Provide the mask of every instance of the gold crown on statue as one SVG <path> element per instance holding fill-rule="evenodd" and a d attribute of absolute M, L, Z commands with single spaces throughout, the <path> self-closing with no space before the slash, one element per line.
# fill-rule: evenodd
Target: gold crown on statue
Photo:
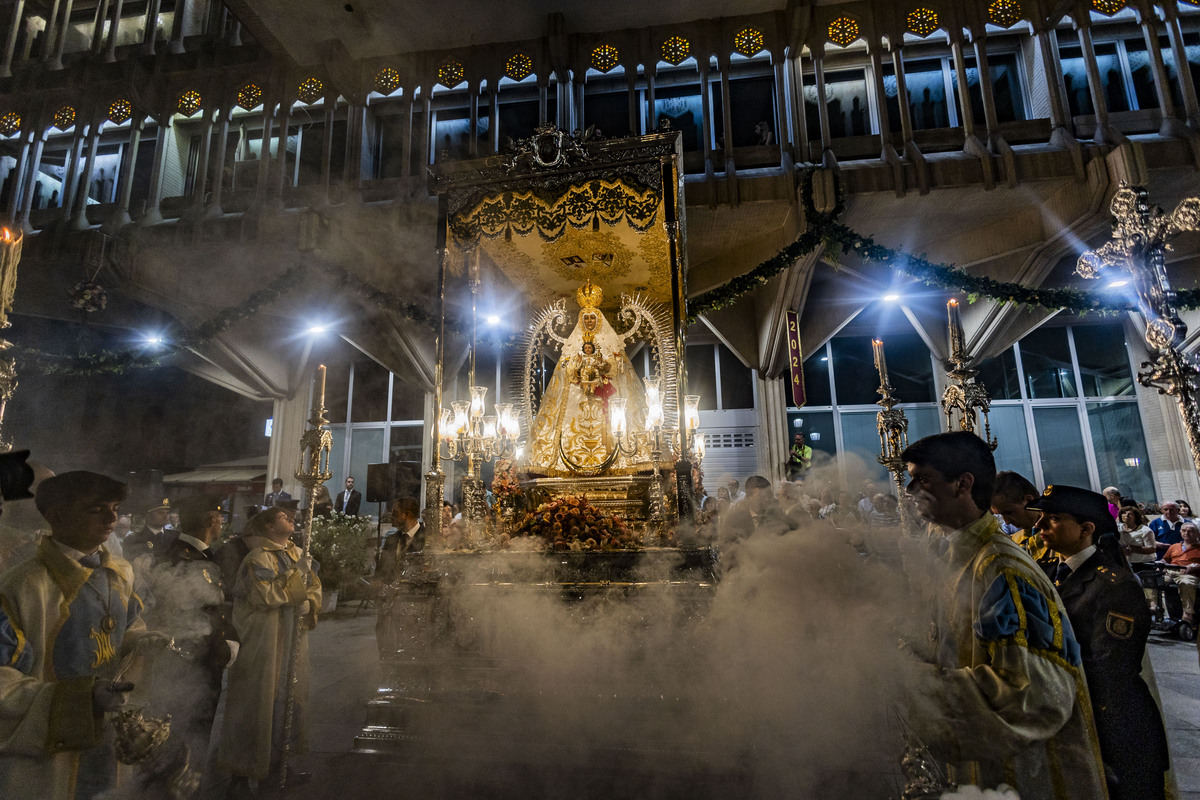
<path fill-rule="evenodd" d="M 577 301 L 581 310 L 594 309 L 598 308 L 603 298 L 603 291 L 600 287 L 592 284 L 589 278 L 577 291 Z"/>

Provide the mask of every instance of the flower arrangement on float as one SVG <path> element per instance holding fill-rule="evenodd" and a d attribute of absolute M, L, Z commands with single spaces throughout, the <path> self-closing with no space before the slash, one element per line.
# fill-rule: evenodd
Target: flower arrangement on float
<path fill-rule="evenodd" d="M 587 501 L 586 497 L 567 496 L 558 498 L 540 505 L 533 511 L 524 515 L 513 531 L 515 536 L 541 537 L 546 541 L 548 549 L 554 551 L 612 551 L 641 549 L 640 535 L 618 515 L 607 513 Z"/>

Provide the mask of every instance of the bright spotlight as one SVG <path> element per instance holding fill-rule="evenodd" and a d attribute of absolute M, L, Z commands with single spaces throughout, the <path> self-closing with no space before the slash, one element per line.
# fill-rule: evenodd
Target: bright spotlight
<path fill-rule="evenodd" d="M 900 299 L 900 294 L 891 293 L 886 295 L 881 298 L 885 301 L 890 302 L 894 302 Z"/>
<path fill-rule="evenodd" d="M 144 342 L 149 345 L 158 346 L 164 344 L 165 340 L 160 334 L 146 334 L 144 337 Z"/>
<path fill-rule="evenodd" d="M 313 335 L 325 333 L 328 329 L 328 325 L 322 324 L 318 324 L 312 326 L 308 328 L 307 332 Z"/>
<path fill-rule="evenodd" d="M 1115 280 L 1109 283 L 1106 288 L 1113 289 L 1122 287 L 1127 285 L 1130 282 L 1127 280 L 1121 279 L 1119 280 Z"/>
<path fill-rule="evenodd" d="M 500 322 L 500 317 L 494 314 L 488 315 L 485 319 L 488 325 L 493 326 L 497 326 Z"/>

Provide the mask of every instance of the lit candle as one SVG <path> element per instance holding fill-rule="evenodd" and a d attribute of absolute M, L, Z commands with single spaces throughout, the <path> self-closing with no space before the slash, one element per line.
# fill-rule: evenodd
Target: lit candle
<path fill-rule="evenodd" d="M 325 400 L 326 366 L 322 364 L 318 366 L 316 378 L 317 384 L 318 408 L 324 408 Z"/>
<path fill-rule="evenodd" d="M 874 339 L 872 343 L 875 365 L 879 373 L 881 386 L 888 386 L 888 377 L 886 361 L 883 346 L 882 340 Z"/>
<path fill-rule="evenodd" d="M 626 420 L 627 398 L 622 398 L 614 397 L 609 399 L 610 425 L 612 434 L 619 439 L 625 434 Z"/>
<path fill-rule="evenodd" d="M 957 299 L 950 299 L 947 304 L 949 325 L 950 347 L 952 356 L 962 353 L 963 343 L 963 334 L 959 304 Z"/>

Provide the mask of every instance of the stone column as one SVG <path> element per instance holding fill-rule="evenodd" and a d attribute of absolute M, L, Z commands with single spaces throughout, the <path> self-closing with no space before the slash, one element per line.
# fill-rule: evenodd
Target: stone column
<path fill-rule="evenodd" d="M 285 489 L 294 496 L 301 497 L 301 488 L 295 480 L 294 475 L 300 463 L 300 439 L 307 428 L 307 420 L 310 412 L 309 391 L 301 390 L 292 398 L 277 398 L 273 400 L 273 417 L 272 434 L 269 446 L 267 473 L 268 482 L 276 477 L 283 478 Z"/>
<path fill-rule="evenodd" d="M 166 166 L 166 151 L 169 145 L 169 135 L 171 124 L 169 119 L 165 122 L 159 122 L 156 134 L 155 150 L 151 168 L 151 179 L 145 212 L 138 222 L 139 225 L 145 225 L 154 224 L 162 220 L 160 205 L 161 204 L 162 184 Z"/>
<path fill-rule="evenodd" d="M 1034 37 L 1038 43 L 1048 93 L 1052 128 L 1065 130 L 1070 126 L 1067 109 L 1064 99 L 1064 90 L 1062 80 L 1061 64 L 1058 53 L 1054 30 L 1035 29 Z"/>
<path fill-rule="evenodd" d="M 271 158 L 270 153 L 273 128 L 276 106 L 268 102 L 264 102 L 259 162 L 255 190 L 255 202 L 261 204 L 267 195 L 267 185 L 269 181 Z"/>
<path fill-rule="evenodd" d="M 894 152 L 890 139 L 890 113 L 887 108 L 882 69 L 881 44 L 869 45 L 869 56 L 871 63 L 871 73 L 878 105 L 875 109 L 880 129 L 880 139 L 881 153 Z"/>
<path fill-rule="evenodd" d="M 58 36 L 55 49 L 55 54 L 51 64 L 51 69 L 63 69 L 62 58 L 68 31 L 70 18 L 72 12 L 73 0 L 65 0 Z"/>
<path fill-rule="evenodd" d="M 787 414 L 786 381 L 782 378 L 762 379 L 756 369 L 754 375 L 758 396 L 758 428 L 755 441 L 758 458 L 758 474 L 774 483 L 784 478 L 784 464 L 788 457 L 790 444 L 787 435 Z"/>
<path fill-rule="evenodd" d="M 322 165 L 321 182 L 322 204 L 328 204 L 330 197 L 331 165 L 333 146 L 332 142 L 333 134 L 332 128 L 334 123 L 334 108 L 336 101 L 336 95 L 327 95 L 324 102 L 324 130 L 322 154 Z"/>
<path fill-rule="evenodd" d="M 47 61 L 52 58 L 54 50 L 54 44 L 59 33 L 57 17 L 60 4 L 60 0 L 53 0 L 50 14 L 46 18 L 45 26 L 44 30 L 45 34 L 41 55 L 41 61 Z"/>
<path fill-rule="evenodd" d="M 11 68 L 21 24 L 23 20 L 23 12 L 24 0 L 15 0 L 8 34 L 5 40 L 3 55 L 0 64 L 0 78 L 12 76 Z"/>
<path fill-rule="evenodd" d="M 963 50 L 963 44 L 961 32 L 954 30 L 950 35 L 952 57 L 956 78 L 956 86 L 961 114 L 961 123 L 964 130 L 964 137 L 969 140 L 976 137 L 975 125 Z"/>
<path fill-rule="evenodd" d="M 406 87 L 402 108 L 402 114 L 404 134 L 402 148 L 402 168 L 401 173 L 402 177 L 409 177 L 411 173 L 412 146 L 414 133 L 413 114 L 415 106 L 411 90 Z"/>
<path fill-rule="evenodd" d="M 77 122 L 71 147 L 65 163 L 63 192 L 60 198 L 60 206 L 63 210 L 64 217 L 68 218 L 74 206 L 75 194 L 78 183 L 79 164 L 84 143 L 84 126 Z"/>
<path fill-rule="evenodd" d="M 583 129 L 586 127 L 585 106 L 585 96 L 586 76 L 584 75 L 575 81 L 574 104 L 574 111 L 576 122 L 574 128 Z"/>
<path fill-rule="evenodd" d="M 1090 19 L 1086 14 L 1081 14 L 1077 23 L 1077 33 L 1081 48 L 1089 85 L 1089 93 L 1096 119 L 1096 124 L 1093 140 L 1099 144 L 1119 144 L 1126 138 L 1110 130 L 1107 102 L 1090 31 L 1091 24 Z"/>
<path fill-rule="evenodd" d="M 72 213 L 71 226 L 74 230 L 86 230 L 89 226 L 86 214 L 90 185 L 94 172 L 98 146 L 100 126 L 98 122 L 93 121 L 89 127 L 89 132 L 87 144 L 87 155 L 83 172 L 76 186 L 74 201 L 74 206 L 68 213 Z"/>
<path fill-rule="evenodd" d="M 501 139 L 499 105 L 499 78 L 489 81 L 489 86 L 492 87 L 489 93 L 489 153 L 494 154 L 499 153 Z"/>
<path fill-rule="evenodd" d="M 548 80 L 539 75 L 537 83 L 538 89 L 539 124 L 543 124 L 547 122 L 548 114 Z"/>
<path fill-rule="evenodd" d="M 804 94 L 804 80 L 801 59 L 798 55 L 793 62 L 793 92 L 795 96 L 795 125 L 797 130 L 796 137 L 800 151 L 799 160 L 806 163 L 811 161 L 811 151 L 807 127 L 807 112 Z"/>
<path fill-rule="evenodd" d="M 648 111 L 647 118 L 647 131 L 656 130 L 658 126 L 657 114 L 655 110 L 655 97 L 656 89 L 655 84 L 656 72 L 656 68 L 654 64 L 649 64 L 645 66 L 646 76 L 646 107 Z"/>
<path fill-rule="evenodd" d="M 709 71 L 710 66 L 706 58 L 698 63 L 702 102 L 702 113 L 701 128 L 702 150 L 705 166 L 705 174 L 711 176 L 714 171 L 712 160 L 712 140 L 713 136 L 711 106 Z"/>
<path fill-rule="evenodd" d="M 1171 96 L 1168 79 L 1154 24 L 1154 20 L 1151 15 L 1141 15 L 1139 22 L 1147 48 L 1153 73 L 1156 93 L 1162 117 L 1162 134 L 1168 135 L 1177 122 L 1174 102 Z M 1178 66 L 1180 71 L 1189 69 L 1186 61 Z"/>
<path fill-rule="evenodd" d="M 422 101 L 423 117 L 422 128 L 418 133 L 422 135 L 420 151 L 421 163 L 418 172 L 419 176 L 424 175 L 426 167 L 430 164 L 430 142 L 433 128 L 432 123 L 432 117 L 431 98 L 429 94 L 425 94 Z"/>
<path fill-rule="evenodd" d="M 223 213 L 221 205 L 223 192 L 225 165 L 228 154 L 228 139 L 232 109 L 224 109 L 219 112 L 219 123 L 215 158 L 211 158 L 212 164 L 212 202 L 206 205 L 206 216 L 218 216 Z M 205 203 L 202 197 L 201 204 Z"/>
<path fill-rule="evenodd" d="M 212 144 L 213 120 L 210 112 L 203 111 L 204 117 L 201 138 L 201 148 L 196 167 L 196 180 L 193 196 L 193 207 L 204 208 L 207 189 L 210 153 Z"/>
<path fill-rule="evenodd" d="M 1165 23 L 1172 50 L 1174 60 L 1177 66 L 1177 71 L 1188 124 L 1193 128 L 1200 128 L 1200 103 L 1198 103 L 1197 92 L 1186 57 L 1185 45 L 1176 7 L 1169 3 L 1163 3 L 1162 7 L 1165 15 Z"/>
<path fill-rule="evenodd" d="M 96 6 L 93 22 L 93 27 L 92 42 L 90 48 L 91 53 L 98 55 L 102 51 L 104 43 L 104 24 L 107 18 L 109 0 L 99 0 Z"/>
<path fill-rule="evenodd" d="M 106 232 L 116 233 L 123 226 L 131 222 L 129 208 L 133 181 L 142 130 L 144 125 L 144 119 L 135 118 L 131 121 L 129 141 L 122 159 L 119 188 L 118 192 L 117 207 L 110 219 L 101 227 Z"/>
<path fill-rule="evenodd" d="M 474 159 L 478 154 L 478 145 L 477 136 L 479 113 L 479 99 L 477 86 L 468 84 L 469 99 L 468 120 L 469 127 L 468 146 L 468 156 Z"/>
<path fill-rule="evenodd" d="M 775 134 L 778 147 L 781 165 L 790 171 L 792 164 L 791 150 L 788 146 L 790 136 L 784 134 L 787 128 L 786 99 L 786 84 L 783 55 L 772 54 L 776 92 L 775 108 Z"/>
<path fill-rule="evenodd" d="M 823 155 L 831 151 L 831 127 L 826 100 L 826 85 L 823 67 L 823 48 L 820 44 L 811 49 L 814 64 L 816 89 L 818 98 L 817 104 Z"/>
<path fill-rule="evenodd" d="M 731 97 L 729 82 L 729 67 L 728 56 L 718 60 L 718 67 L 721 83 L 723 110 L 722 118 L 723 122 L 723 134 L 725 145 L 723 149 L 726 175 L 733 176 L 737 173 L 733 155 L 732 116 Z"/>
<path fill-rule="evenodd" d="M 290 115 L 291 105 L 285 99 L 280 105 L 277 137 L 278 141 L 278 153 L 279 165 L 276 183 L 272 194 L 275 204 L 280 207 L 284 205 L 282 200 L 284 189 L 289 186 L 292 173 L 288 166 L 287 157 L 287 148 L 290 132 Z"/>
<path fill-rule="evenodd" d="M 891 51 L 895 78 L 897 85 L 897 94 L 898 108 L 900 116 L 901 130 L 906 150 L 913 139 L 912 118 L 907 89 L 904 64 L 901 46 L 894 46 Z"/>
<path fill-rule="evenodd" d="M 156 51 L 157 24 L 159 12 L 161 7 L 161 0 L 148 0 L 144 24 L 144 29 L 142 47 L 143 54 L 148 55 L 154 55 Z"/>
<path fill-rule="evenodd" d="M 18 219 L 23 193 L 23 186 L 26 178 L 32 146 L 31 141 L 31 135 L 26 132 L 22 132 L 21 137 L 22 141 L 20 153 L 13 168 L 9 174 L 9 183 L 12 188 L 3 211 L 3 218 L 14 222 Z"/>
<path fill-rule="evenodd" d="M 185 21 L 189 11 L 189 0 L 176 0 L 172 28 L 171 39 L 168 47 L 168 51 L 176 54 L 185 52 Z"/>
<path fill-rule="evenodd" d="M 115 51 L 117 43 L 120 22 L 123 9 L 123 0 L 112 0 L 112 21 L 111 19 L 106 57 L 105 60 L 112 63 L 116 60 Z"/>
<path fill-rule="evenodd" d="M 979 73 L 980 90 L 982 95 L 984 108 L 985 123 L 987 131 L 989 146 L 993 146 L 999 137 L 1001 138 L 997 111 L 991 82 L 989 65 L 987 57 L 986 35 L 980 34 L 973 38 L 973 47 Z"/>
<path fill-rule="evenodd" d="M 641 123 L 640 104 L 638 100 L 637 81 L 636 68 L 626 72 L 627 84 L 628 89 L 627 93 L 629 122 L 629 132 L 635 135 L 640 135 L 644 132 L 641 129 Z"/>
<path fill-rule="evenodd" d="M 35 136 L 32 145 L 32 152 L 29 158 L 29 166 L 23 182 L 25 187 L 20 193 L 20 210 L 17 221 L 24 231 L 31 232 L 30 216 L 32 209 L 34 190 L 40 171 L 40 164 L 44 148 L 45 134 L 44 132 Z"/>

